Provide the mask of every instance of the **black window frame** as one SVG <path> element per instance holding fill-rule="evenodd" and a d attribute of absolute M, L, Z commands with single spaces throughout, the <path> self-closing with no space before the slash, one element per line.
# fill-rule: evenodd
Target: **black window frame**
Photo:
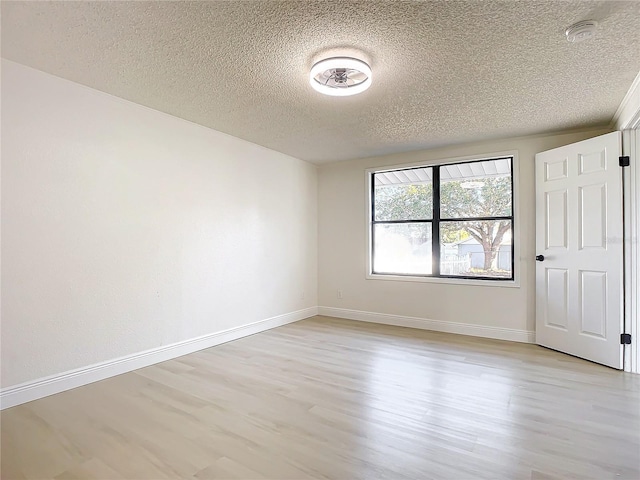
<path fill-rule="evenodd" d="M 370 246 L 370 275 L 384 277 L 392 276 L 426 278 L 438 278 L 462 280 L 476 280 L 502 282 L 514 282 L 516 278 L 515 265 L 515 220 L 514 155 L 499 156 L 477 159 L 428 164 L 397 168 L 382 169 L 369 172 L 370 193 L 370 213 L 369 224 Z M 473 275 L 444 275 L 440 273 L 441 264 L 440 223 L 445 222 L 450 222 L 479 221 L 504 221 L 509 220 L 511 224 L 511 277 L 497 277 Z M 440 215 L 440 168 L 453 165 L 485 162 L 495 160 L 509 160 L 510 164 L 511 198 L 511 216 L 471 217 L 442 219 Z M 431 223 L 432 259 L 432 274 L 375 272 L 374 267 L 375 245 L 375 224 L 415 224 L 418 223 Z M 424 168 L 432 168 L 433 214 L 431 219 L 389 220 L 375 220 L 375 174 L 422 169 Z"/>

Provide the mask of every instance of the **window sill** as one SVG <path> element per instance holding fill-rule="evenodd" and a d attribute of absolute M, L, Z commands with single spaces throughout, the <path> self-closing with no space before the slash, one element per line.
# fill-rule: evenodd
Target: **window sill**
<path fill-rule="evenodd" d="M 432 283 L 458 285 L 473 286 L 498 287 L 505 288 L 520 288 L 520 284 L 518 279 L 512 280 L 497 280 L 475 279 L 440 277 L 429 277 L 402 275 L 378 274 L 368 274 L 364 277 L 368 280 L 399 281 L 406 282 Z"/>

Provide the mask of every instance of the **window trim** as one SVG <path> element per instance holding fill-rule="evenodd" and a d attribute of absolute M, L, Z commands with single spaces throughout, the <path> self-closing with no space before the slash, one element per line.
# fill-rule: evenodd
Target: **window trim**
<path fill-rule="evenodd" d="M 520 288 L 520 236 L 519 181 L 519 171 L 518 150 L 511 150 L 484 154 L 450 158 L 426 160 L 404 164 L 382 166 L 365 169 L 365 205 L 367 206 L 365 214 L 365 229 L 367 242 L 366 249 L 366 264 L 365 279 L 370 280 L 397 281 L 468 285 Z M 385 172 L 422 167 L 430 167 L 489 160 L 507 157 L 512 157 L 512 251 L 513 279 L 491 279 L 484 277 L 440 276 L 427 276 L 406 274 L 373 273 L 372 268 L 373 239 L 372 231 L 374 223 L 372 218 L 374 197 L 373 192 L 374 185 L 373 178 L 374 174 Z M 436 234 L 431 232 L 434 239 Z M 435 219 L 431 219 L 432 226 Z"/>

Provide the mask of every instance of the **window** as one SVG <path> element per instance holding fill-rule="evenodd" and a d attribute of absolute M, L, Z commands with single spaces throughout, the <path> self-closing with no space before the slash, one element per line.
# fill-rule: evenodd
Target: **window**
<path fill-rule="evenodd" d="M 514 279 L 513 198 L 513 156 L 370 172 L 371 191 L 370 244 L 370 274 L 418 277 L 440 277 L 504 281 Z"/>

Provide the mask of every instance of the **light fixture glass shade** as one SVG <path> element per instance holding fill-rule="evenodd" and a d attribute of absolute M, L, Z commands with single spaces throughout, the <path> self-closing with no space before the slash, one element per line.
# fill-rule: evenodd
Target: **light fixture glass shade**
<path fill-rule="evenodd" d="M 317 91 L 324 94 L 334 96 L 347 96 L 357 94 L 365 91 L 370 87 L 372 80 L 372 75 L 371 68 L 364 62 L 355 58 L 345 57 L 335 57 L 320 61 L 313 66 L 310 72 L 310 85 Z"/>

